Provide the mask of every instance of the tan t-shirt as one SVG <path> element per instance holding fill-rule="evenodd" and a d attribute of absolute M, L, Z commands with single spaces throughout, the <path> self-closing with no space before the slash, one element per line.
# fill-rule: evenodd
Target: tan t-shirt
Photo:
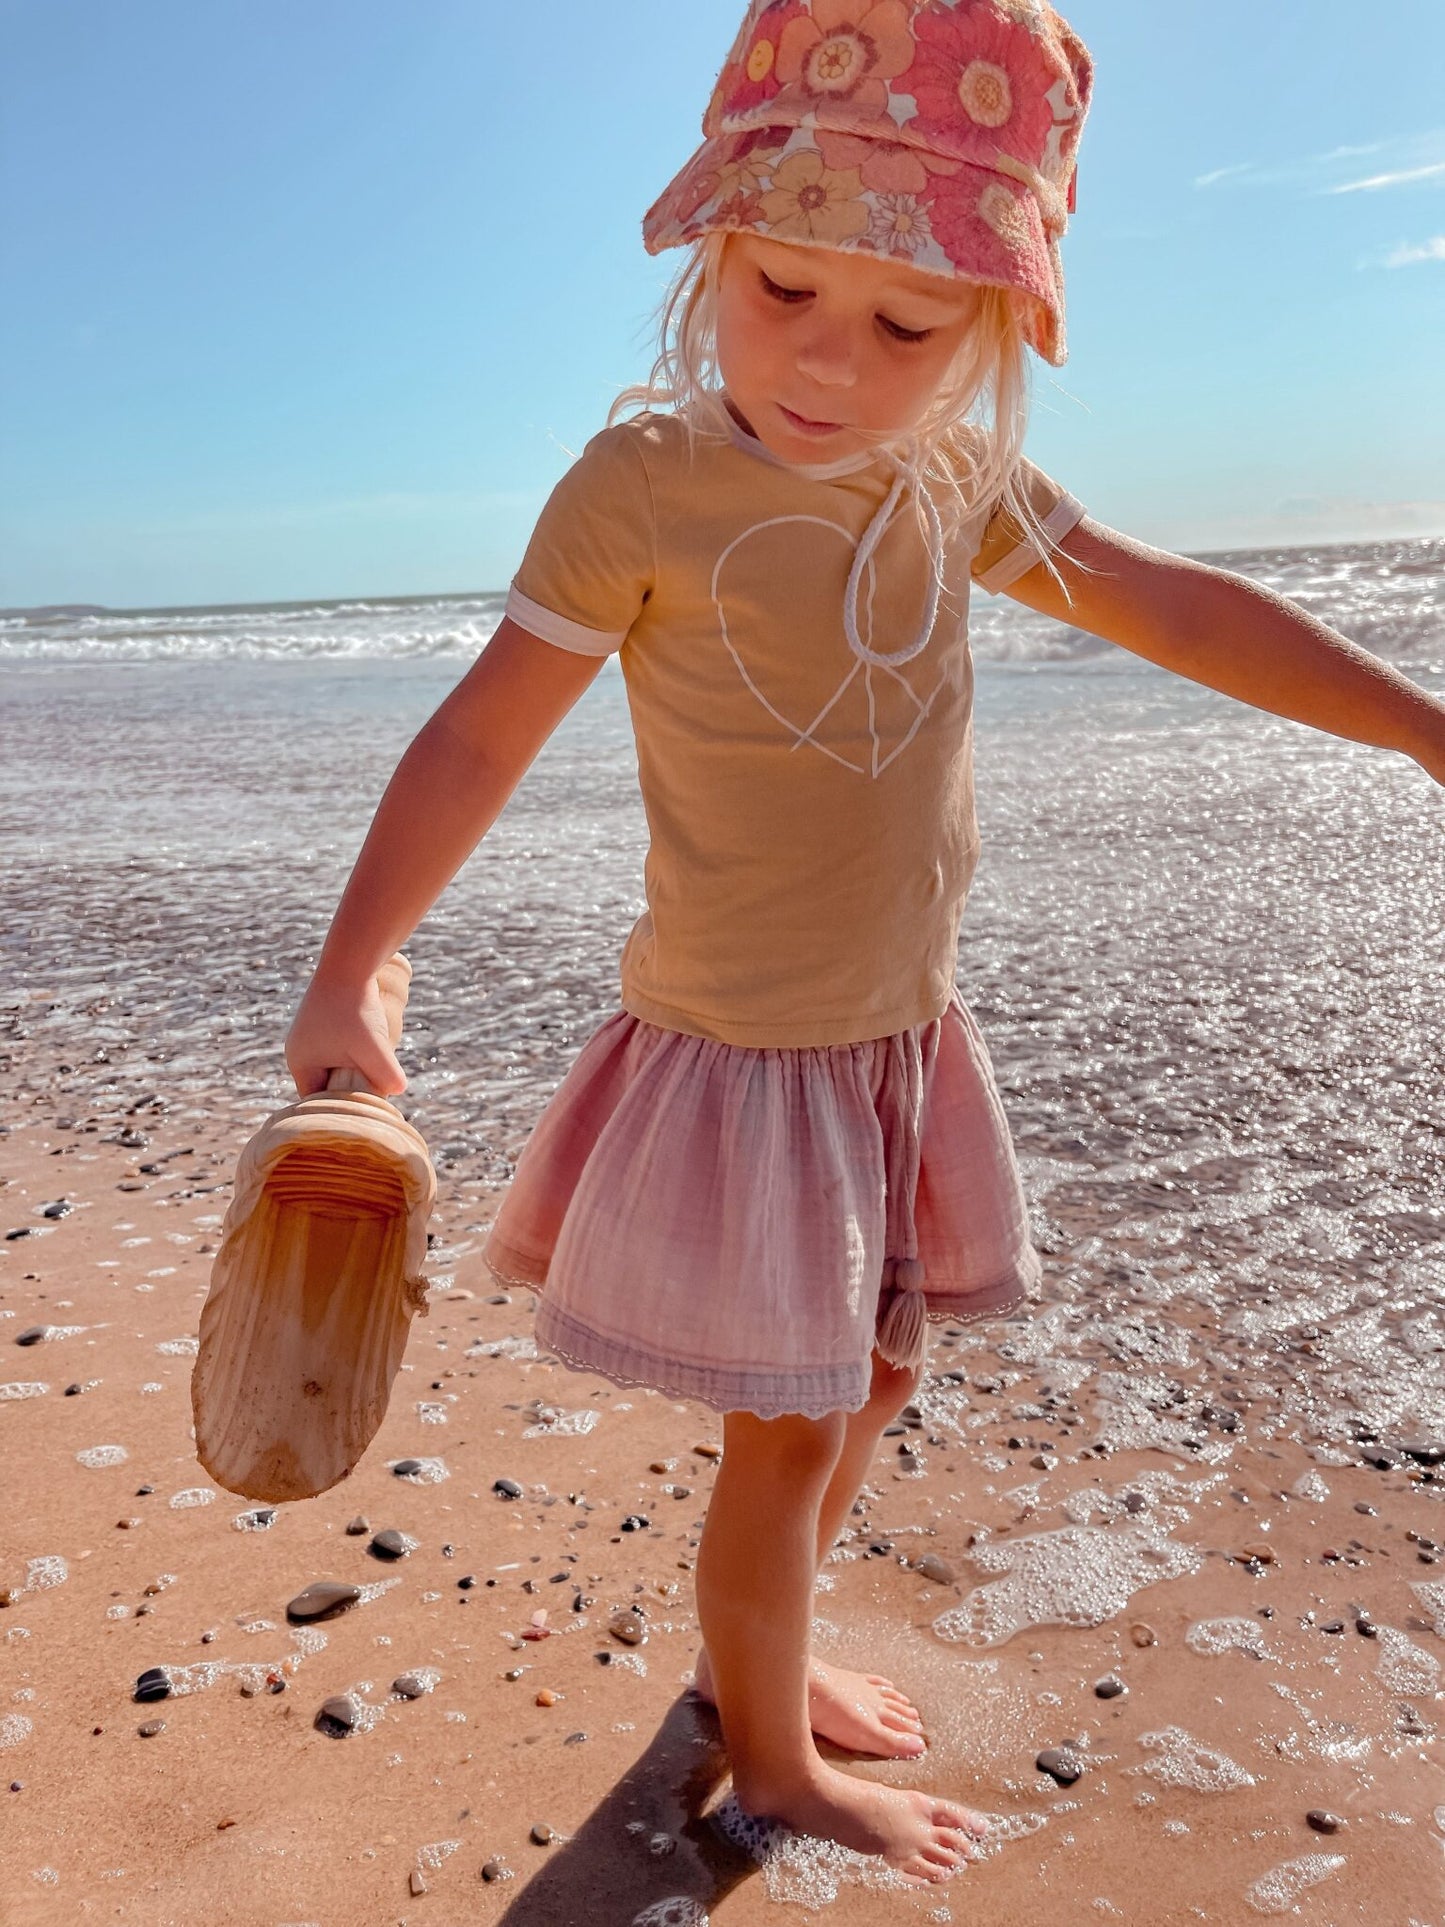
<path fill-rule="evenodd" d="M 979 850 L 973 790 L 972 665 L 967 636 L 969 583 L 1000 590 L 1040 560 L 1016 522 L 999 509 L 964 520 L 945 550 L 945 588 L 926 648 L 900 668 L 863 663 L 850 649 L 843 622 L 844 592 L 860 539 L 890 490 L 896 470 L 876 455 L 805 468 L 783 464 L 741 427 L 689 443 L 683 422 L 661 413 L 622 423 L 595 436 L 550 496 L 511 588 L 506 614 L 534 635 L 570 651 L 621 654 L 651 842 L 644 871 L 648 908 L 631 931 L 621 959 L 621 1005 L 642 1019 L 682 1032 L 749 1047 L 817 1047 L 883 1037 L 941 1015 L 953 990 L 960 919 Z M 890 654 L 916 639 L 927 609 L 927 552 L 910 496 L 905 494 L 863 579 L 856 623 L 865 646 Z M 1027 461 L 1021 472 L 1031 506 L 1056 538 L 1085 515 L 1083 506 Z"/>

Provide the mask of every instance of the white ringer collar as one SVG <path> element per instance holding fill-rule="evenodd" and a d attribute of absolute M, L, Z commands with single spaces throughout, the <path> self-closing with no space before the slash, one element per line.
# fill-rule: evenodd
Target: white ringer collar
<path fill-rule="evenodd" d="M 735 446 L 758 459 L 809 479 L 820 481 L 836 479 L 872 466 L 879 460 L 882 450 L 866 451 L 825 464 L 802 464 L 786 462 L 772 451 L 755 435 L 741 426 L 723 399 L 721 406 L 730 436 Z"/>

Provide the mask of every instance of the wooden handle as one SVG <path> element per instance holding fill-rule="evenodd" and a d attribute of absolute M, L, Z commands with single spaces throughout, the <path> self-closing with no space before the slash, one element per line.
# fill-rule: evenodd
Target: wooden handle
<path fill-rule="evenodd" d="M 378 971 L 376 980 L 387 1022 L 389 1043 L 394 1051 L 401 1041 L 405 1008 L 408 999 L 412 970 L 408 960 L 399 950 Z M 370 1092 L 371 1088 L 363 1075 L 352 1067 L 331 1069 L 324 1089 L 330 1091 Z"/>

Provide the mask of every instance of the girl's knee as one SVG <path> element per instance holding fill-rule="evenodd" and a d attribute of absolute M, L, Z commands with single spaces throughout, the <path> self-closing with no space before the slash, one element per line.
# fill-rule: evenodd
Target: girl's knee
<path fill-rule="evenodd" d="M 762 1470 L 778 1466 L 794 1479 L 828 1475 L 837 1461 L 846 1433 L 846 1414 L 834 1411 L 814 1420 L 798 1413 L 766 1420 L 746 1411 L 724 1413 L 724 1465 Z"/>

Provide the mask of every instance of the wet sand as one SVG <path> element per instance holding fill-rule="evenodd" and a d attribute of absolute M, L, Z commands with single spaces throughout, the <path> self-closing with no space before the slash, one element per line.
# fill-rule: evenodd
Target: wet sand
<path fill-rule="evenodd" d="M 1217 1328 L 1184 1279 L 1164 1318 L 1144 1288 L 1105 1317 L 1059 1302 L 972 1332 L 937 1326 L 917 1424 L 883 1441 L 854 1532 L 836 1547 L 817 1589 L 816 1651 L 889 1676 L 917 1698 L 931 1745 L 922 1763 L 870 1761 L 823 1746 L 849 1772 L 966 1800 L 998 1818 L 998 1842 L 979 1863 L 933 1891 L 902 1887 L 877 1861 L 792 1839 L 757 1869 L 704 1823 L 729 1786 L 715 1715 L 687 1689 L 699 1641 L 690 1579 L 722 1427 L 704 1408 L 615 1387 L 534 1353 L 529 1293 L 499 1294 L 478 1265 L 476 1199 L 443 1192 L 430 1316 L 417 1322 L 384 1430 L 350 1480 L 262 1525 L 200 1473 L 188 1438 L 191 1340 L 225 1197 L 233 1140 L 115 1100 L 61 1119 L 44 1103 L 12 1110 L 0 1157 L 0 1243 L 5 1489 L 0 1869 L 7 1926 L 90 1918 L 149 1923 L 503 1922 L 547 1927 L 902 1920 L 1238 1922 L 1291 1908 L 1306 1922 L 1439 1927 L 1445 1801 L 1438 1746 L 1445 1564 L 1434 1564 L 1445 1472 L 1399 1451 L 1310 1438 L 1283 1411 L 1321 1342 L 1295 1333 L 1263 1348 Z M 320 1626 L 288 1627 L 287 1600 L 325 1577 L 362 1586 L 362 1601 Z M 392 1564 L 344 1529 L 356 1514 L 419 1542 Z M 344 1739 L 315 1729 L 322 1701 L 351 1692 L 365 1710 Z M 1074 1741 L 1085 1770 L 1066 1788 L 1035 1766 L 1038 1751 Z M 628 1647 L 606 1625 L 629 1604 L 643 1612 L 647 1640 Z M 443 1464 L 449 1476 L 418 1484 L 387 1469 L 406 1456 Z M 169 1698 L 135 1704 L 137 1677 L 170 1668 Z M 911 1567 L 929 1553 L 955 1569 L 953 1583 L 927 1581 Z M 391 1681 L 420 1668 L 431 1689 L 408 1701 Z M 1345 1822 L 1332 1836 L 1308 1826 L 1312 1808 Z M 1093 1683 L 1112 1672 L 1129 1690 L 1103 1701 Z"/>

